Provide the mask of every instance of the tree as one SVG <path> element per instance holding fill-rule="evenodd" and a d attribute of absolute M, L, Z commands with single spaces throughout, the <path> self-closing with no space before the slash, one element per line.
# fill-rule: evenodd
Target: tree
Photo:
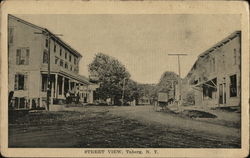
<path fill-rule="evenodd" d="M 143 84 L 141 85 L 142 93 L 140 97 L 143 98 L 145 97 L 149 99 L 151 104 L 154 104 L 154 101 L 157 100 L 158 92 L 156 84 Z"/>
<path fill-rule="evenodd" d="M 139 96 L 142 97 L 147 97 L 151 99 L 155 99 L 157 96 L 157 88 L 155 84 L 140 84 L 139 87 L 139 92 L 140 92 Z"/>
<path fill-rule="evenodd" d="M 91 76 L 96 76 L 97 80 L 97 81 L 100 85 L 100 87 L 96 90 L 96 94 L 98 98 L 106 100 L 107 98 L 111 98 L 114 102 L 116 104 L 118 104 L 120 99 L 122 98 L 122 94 L 123 80 L 127 80 L 131 77 L 130 76 L 129 72 L 126 70 L 125 66 L 121 64 L 118 60 L 102 53 L 98 53 L 95 57 L 91 64 L 89 64 L 89 71 Z"/>
<path fill-rule="evenodd" d="M 173 92 L 174 88 L 175 88 L 174 86 L 178 83 L 179 77 L 176 73 L 168 71 L 167 71 L 163 73 L 158 84 L 157 83 L 157 88 L 158 92 L 161 91 L 161 92 L 165 92 L 169 93 L 170 91 Z M 175 97 L 173 96 L 174 94 L 172 93 L 172 97 Z"/>
<path fill-rule="evenodd" d="M 124 96 L 125 102 L 126 102 L 130 101 L 129 102 L 134 100 L 138 101 L 140 91 L 138 90 L 140 90 L 138 86 L 138 83 L 130 79 L 125 83 L 125 91 Z"/>

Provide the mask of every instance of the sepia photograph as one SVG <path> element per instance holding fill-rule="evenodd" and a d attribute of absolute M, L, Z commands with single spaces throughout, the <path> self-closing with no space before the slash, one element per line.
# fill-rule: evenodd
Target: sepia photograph
<path fill-rule="evenodd" d="M 8 15 L 8 23 L 9 107 L 9 147 L 97 147 L 102 148 L 113 147 L 129 148 L 133 147 L 174 148 L 192 148 L 196 147 L 217 148 L 241 148 L 240 140 L 241 110 L 240 106 L 241 76 L 241 46 L 240 15 L 186 15 Z"/>
<path fill-rule="evenodd" d="M 40 14 L 10 13 L 6 14 L 7 22 L 7 91 L 8 95 L 7 104 L 7 148 L 11 149 L 36 148 L 63 148 L 67 149 L 82 148 L 82 153 L 89 154 L 110 154 L 140 156 L 145 155 L 157 157 L 160 151 L 154 149 L 182 148 L 193 149 L 242 149 L 242 114 L 244 107 L 242 97 L 244 87 L 243 74 L 250 71 L 243 69 L 243 56 L 249 52 L 243 52 L 242 14 L 238 13 L 227 14 L 211 13 L 204 14 L 184 13 L 165 14 L 157 13 L 142 14 L 138 12 L 126 14 L 105 13 L 87 14 Z M 114 148 L 127 148 L 123 150 L 111 150 Z"/>

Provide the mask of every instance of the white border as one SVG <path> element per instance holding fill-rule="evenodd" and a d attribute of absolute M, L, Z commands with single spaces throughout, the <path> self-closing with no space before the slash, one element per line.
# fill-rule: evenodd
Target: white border
<path fill-rule="evenodd" d="M 249 143 L 249 73 L 249 10 L 247 2 L 233 1 L 104 1 L 80 1 L 74 0 L 70 1 L 66 0 L 58 1 L 17 1 L 11 0 L 13 1 L 6 1 L 1 4 L 1 80 L 1 149 L 1 153 L 3 156 L 20 157 L 45 157 L 49 156 L 58 157 L 135 157 L 135 155 L 131 155 L 125 154 L 121 155 L 111 154 L 113 155 L 84 154 L 84 149 L 76 148 L 55 148 L 51 149 L 43 148 L 8 148 L 8 144 L 7 103 L 8 97 L 7 93 L 8 85 L 7 79 L 8 75 L 7 54 L 7 14 L 241 14 L 242 16 L 242 94 L 242 149 L 194 149 L 190 148 L 186 149 L 181 148 L 158 148 L 159 155 L 150 155 L 147 157 L 228 157 L 244 157 L 248 155 Z M 136 157 L 144 157 L 147 155 L 136 155 Z M 143 148 L 142 151 L 147 149 Z"/>

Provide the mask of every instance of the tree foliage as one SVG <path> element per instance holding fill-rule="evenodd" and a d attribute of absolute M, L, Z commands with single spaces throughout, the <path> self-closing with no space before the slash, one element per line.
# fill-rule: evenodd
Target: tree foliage
<path fill-rule="evenodd" d="M 121 100 L 123 84 L 124 80 L 129 80 L 130 76 L 129 72 L 126 70 L 125 66 L 116 59 L 102 53 L 98 53 L 95 57 L 91 64 L 89 64 L 89 69 L 90 75 L 98 77 L 97 81 L 100 85 L 96 92 L 98 98 L 103 99 L 112 98 L 116 103 L 120 98 Z"/>
<path fill-rule="evenodd" d="M 137 82 L 134 81 L 130 79 L 125 83 L 125 89 L 124 96 L 125 102 L 129 102 L 135 100 L 137 101 L 140 95 L 140 90 Z"/>
<path fill-rule="evenodd" d="M 130 74 L 122 63 L 116 59 L 110 56 L 106 55 L 102 53 L 99 53 L 95 55 L 93 62 L 89 64 L 89 69 L 90 75 L 94 77 L 100 86 L 96 91 L 97 98 L 105 100 L 108 98 L 111 98 L 115 104 L 119 104 L 122 97 L 124 87 L 124 101 L 127 102 L 135 100 L 138 102 L 138 98 L 147 97 L 151 99 L 156 99 L 159 91 L 163 91 L 168 92 L 174 88 L 173 86 L 178 83 L 178 77 L 179 77 L 176 73 L 167 71 L 163 73 L 158 84 L 140 84 L 130 79 Z"/>
<path fill-rule="evenodd" d="M 139 89 L 139 97 L 143 97 L 144 96 L 150 98 L 156 98 L 157 96 L 157 90 L 158 92 L 156 85 L 157 84 L 140 84 L 138 85 Z"/>
<path fill-rule="evenodd" d="M 168 71 L 167 71 L 163 73 L 158 84 L 157 83 L 157 87 L 158 91 L 168 92 L 172 90 L 173 88 L 174 90 L 174 84 L 175 86 L 178 82 L 179 77 L 176 73 Z"/>

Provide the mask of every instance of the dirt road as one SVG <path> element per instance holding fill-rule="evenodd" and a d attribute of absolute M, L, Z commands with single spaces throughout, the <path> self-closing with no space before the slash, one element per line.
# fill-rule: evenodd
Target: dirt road
<path fill-rule="evenodd" d="M 130 107 L 116 107 L 111 109 L 110 111 L 113 115 L 122 116 L 126 118 L 134 119 L 139 120 L 145 123 L 155 123 L 163 125 L 170 128 L 181 128 L 187 130 L 193 130 L 210 134 L 220 135 L 222 137 L 235 137 L 239 138 L 240 136 L 240 129 L 238 128 L 227 127 L 216 124 L 211 123 L 199 120 L 188 119 L 175 116 L 161 112 L 156 112 L 153 108 L 152 106 L 132 106 L 134 107 L 128 106 Z"/>
<path fill-rule="evenodd" d="M 236 148 L 240 147 L 240 141 L 239 130 L 222 126 L 209 124 L 204 124 L 203 122 L 188 120 L 170 115 L 152 111 L 152 107 L 104 107 L 91 106 L 85 107 L 67 108 L 68 111 L 58 112 L 47 112 L 30 114 L 12 121 L 9 126 L 9 147 L 82 147 L 87 148 L 91 147 L 106 148 L 114 147 L 131 148 L 142 148 L 146 147 L 155 148 L 205 148 Z"/>

